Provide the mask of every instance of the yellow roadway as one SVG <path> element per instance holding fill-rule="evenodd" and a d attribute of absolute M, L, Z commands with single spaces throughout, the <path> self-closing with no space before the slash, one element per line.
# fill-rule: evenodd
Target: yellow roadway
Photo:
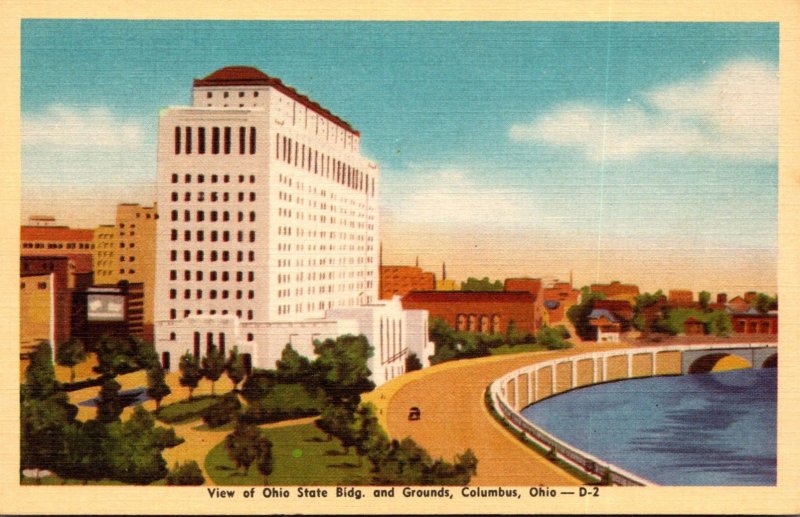
<path fill-rule="evenodd" d="M 483 486 L 559 486 L 580 485 L 581 481 L 557 467 L 548 460 L 526 447 L 493 419 L 484 405 L 484 393 L 487 385 L 505 373 L 536 362 L 592 351 L 628 348 L 624 345 L 602 345 L 592 344 L 579 344 L 568 350 L 533 352 L 448 362 L 402 376 L 386 384 L 363 398 L 378 407 L 380 421 L 392 438 L 401 439 L 409 435 L 435 458 L 440 456 L 449 461 L 470 447 L 478 459 L 477 475 L 472 478 L 471 484 Z M 407 417 L 410 406 L 420 407 L 422 417 L 417 421 L 409 421 Z"/>

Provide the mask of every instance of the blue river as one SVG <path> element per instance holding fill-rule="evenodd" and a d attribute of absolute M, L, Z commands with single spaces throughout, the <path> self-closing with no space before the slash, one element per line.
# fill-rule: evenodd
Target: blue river
<path fill-rule="evenodd" d="M 660 485 L 678 486 L 701 485 L 729 485 L 748 486 L 776 484 L 776 466 L 777 368 L 767 368 L 681 376 L 644 378 L 591 386 L 546 399 L 522 410 L 523 416 L 559 438 L 582 450 Z"/>

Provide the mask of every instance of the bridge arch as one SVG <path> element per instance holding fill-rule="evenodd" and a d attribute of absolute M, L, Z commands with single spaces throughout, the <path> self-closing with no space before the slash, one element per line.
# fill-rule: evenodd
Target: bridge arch
<path fill-rule="evenodd" d="M 731 354 L 722 352 L 714 352 L 700 357 L 694 360 L 690 365 L 687 373 L 690 374 L 707 373 L 712 371 L 716 364 L 726 357 L 736 357 L 747 363 L 749 367 L 753 368 L 749 361 L 735 354 Z"/>
<path fill-rule="evenodd" d="M 764 360 L 761 366 L 763 368 L 777 368 L 778 364 L 778 356 L 777 352 L 768 357 Z"/>

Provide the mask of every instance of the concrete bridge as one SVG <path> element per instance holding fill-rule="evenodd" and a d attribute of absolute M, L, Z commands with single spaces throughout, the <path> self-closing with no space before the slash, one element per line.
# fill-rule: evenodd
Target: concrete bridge
<path fill-rule="evenodd" d="M 515 370 L 496 380 L 490 387 L 492 403 L 499 414 L 518 429 L 543 446 L 554 451 L 561 457 L 596 477 L 610 476 L 615 485 L 644 485 L 652 483 L 605 462 L 567 444 L 524 419 L 519 412 L 523 408 L 538 401 L 569 390 L 600 383 L 636 378 L 663 375 L 678 375 L 710 372 L 719 361 L 726 357 L 733 356 L 743 359 L 753 368 L 777 367 L 777 343 L 726 343 L 722 344 L 672 345 L 620 349 L 592 352 L 540 362 Z"/>

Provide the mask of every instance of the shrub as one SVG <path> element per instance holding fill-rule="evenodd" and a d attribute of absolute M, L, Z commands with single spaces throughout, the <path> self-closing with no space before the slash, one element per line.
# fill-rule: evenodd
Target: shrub
<path fill-rule="evenodd" d="M 241 404 L 236 393 L 228 393 L 219 399 L 214 403 L 206 407 L 202 412 L 203 421 L 211 428 L 219 427 L 228 423 L 233 420 L 235 415 L 241 409 Z"/>
<path fill-rule="evenodd" d="M 215 403 L 220 397 L 207 395 L 193 398 L 191 401 L 185 400 L 161 407 L 157 415 L 157 419 L 166 423 L 185 423 L 200 418 L 204 410 L 209 406 Z"/>
<path fill-rule="evenodd" d="M 196 462 L 192 460 L 180 465 L 176 462 L 174 469 L 169 472 L 166 477 L 166 481 L 167 485 L 182 485 L 186 486 L 191 485 L 202 485 L 205 480 L 201 470 Z"/>

